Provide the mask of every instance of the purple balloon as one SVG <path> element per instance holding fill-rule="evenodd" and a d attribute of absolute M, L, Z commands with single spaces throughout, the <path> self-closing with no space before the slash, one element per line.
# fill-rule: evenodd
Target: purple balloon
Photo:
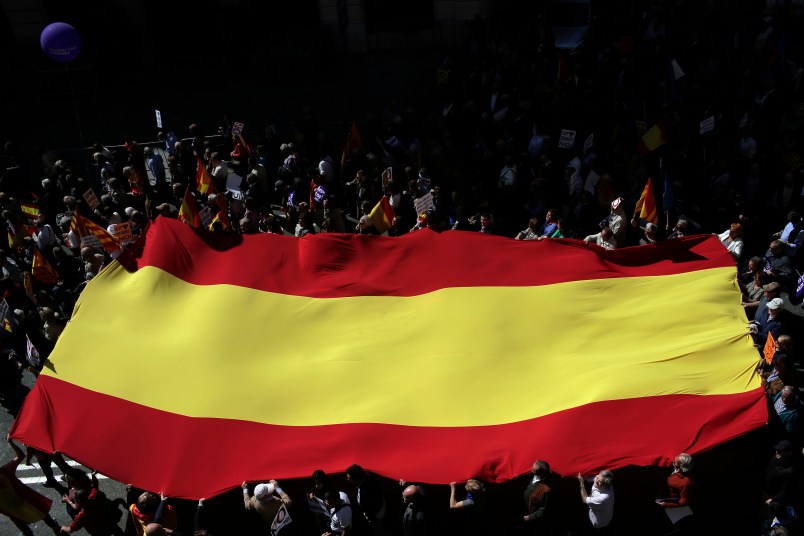
<path fill-rule="evenodd" d="M 63 22 L 55 22 L 45 27 L 40 36 L 40 45 L 45 54 L 52 59 L 61 62 L 69 62 L 73 60 L 78 56 L 81 49 L 81 42 L 80 37 L 76 29 L 72 26 Z"/>

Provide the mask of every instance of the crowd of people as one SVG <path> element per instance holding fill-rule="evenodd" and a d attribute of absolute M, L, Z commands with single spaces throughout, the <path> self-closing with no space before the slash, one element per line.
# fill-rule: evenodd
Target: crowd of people
<path fill-rule="evenodd" d="M 585 47 L 574 54 L 554 50 L 543 27 L 527 27 L 513 33 L 494 21 L 472 20 L 463 46 L 442 62 L 430 102 L 409 104 L 400 98 L 344 129 L 345 146 L 323 133 L 310 106 L 292 127 L 243 128 L 227 119 L 216 129 L 193 125 L 157 132 L 156 142 L 140 143 L 126 138 L 121 146 L 94 145 L 83 160 L 62 159 L 56 151 L 38 151 L 34 164 L 24 146 L 6 142 L 0 161 L 0 214 L 9 231 L 9 242 L 0 241 L 0 283 L 6 305 L 1 332 L 0 389 L 4 405 L 14 413 L 23 401 L 22 370 L 38 371 L 64 328 L 81 290 L 156 218 L 178 218 L 213 232 L 276 233 L 298 236 L 334 232 L 398 236 L 421 229 L 474 231 L 522 240 L 578 239 L 608 249 L 651 244 L 699 233 L 714 233 L 734 258 L 746 313 L 746 328 L 758 348 L 758 372 L 768 396 L 770 423 L 765 437 L 771 454 L 755 510 L 747 514 L 751 533 L 783 534 L 798 530 L 797 516 L 804 511 L 803 476 L 804 411 L 799 374 L 802 318 L 800 271 L 804 262 L 802 118 L 804 61 L 793 53 L 798 42 L 790 30 L 801 15 L 788 3 L 769 2 L 723 15 L 716 2 L 700 6 L 679 5 L 671 9 L 626 7 L 590 29 Z M 445 487 L 382 480 L 356 465 L 345 469 L 346 487 L 319 470 L 308 483 L 243 483 L 243 506 L 219 507 L 211 522 L 203 499 L 195 507 L 192 524 L 176 513 L 189 506 L 158 494 L 160 490 L 131 490 L 129 520 L 137 534 L 230 534 L 225 521 L 238 509 L 270 524 L 283 506 L 300 526 L 311 534 L 586 533 L 616 532 L 623 501 L 614 504 L 617 469 L 573 480 L 553 474 L 547 461 L 537 460 L 526 480 L 519 515 L 498 521 L 499 503 L 488 485 L 475 479 Z M 29 451 L 47 472 L 51 460 L 64 470 L 65 483 L 45 472 L 74 521 L 60 528 L 14 477 L 14 470 L 26 457 L 12 441 L 17 457 L 0 470 L 0 482 L 14 493 L 0 495 L 0 509 L 27 535 L 29 522 L 44 519 L 56 533 L 118 534 L 119 507 L 104 496 L 94 478 L 63 463 L 61 454 Z M 645 533 L 687 529 L 710 498 L 695 492 L 691 455 L 680 453 L 655 500 L 655 523 Z M 649 179 L 655 192 L 656 218 L 634 210 Z M 108 231 L 112 243 L 87 239 L 87 224 Z M 659 145 L 637 148 L 654 126 L 662 135 Z M 390 208 L 390 221 L 371 217 L 384 198 Z M 715 129 L 704 132 L 698 123 L 713 116 Z M 31 503 L 40 506 L 23 512 L 15 507 Z M 28 497 L 24 503 L 8 502 L 19 495 Z M 724 15 L 735 24 L 717 24 Z"/>

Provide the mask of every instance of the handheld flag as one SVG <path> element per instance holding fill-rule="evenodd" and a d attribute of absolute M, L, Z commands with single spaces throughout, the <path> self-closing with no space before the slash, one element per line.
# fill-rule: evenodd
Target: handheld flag
<path fill-rule="evenodd" d="M 119 241 L 104 229 L 92 221 L 80 215 L 77 208 L 74 213 L 73 218 L 70 224 L 70 230 L 77 236 L 82 239 L 86 237 L 94 237 L 95 243 L 109 253 L 120 250 L 120 246 Z"/>
<path fill-rule="evenodd" d="M 232 228 L 228 213 L 229 208 L 228 205 L 228 199 L 223 195 L 218 195 L 216 198 L 216 202 L 219 207 L 218 211 L 213 218 L 208 229 L 213 230 L 215 222 L 219 222 L 223 231 L 231 231 Z"/>
<path fill-rule="evenodd" d="M 648 178 L 647 182 L 639 199 L 635 208 L 634 217 L 638 217 L 655 225 L 658 224 L 658 213 L 657 213 L 651 179 Z"/>
<path fill-rule="evenodd" d="M 381 233 L 385 232 L 392 227 L 395 214 L 386 195 L 385 197 L 384 195 L 374 208 L 370 212 L 369 217 L 375 228 Z"/>
<path fill-rule="evenodd" d="M 195 228 L 200 228 L 202 225 L 197 202 L 188 185 L 183 198 L 181 205 L 179 209 L 178 220 L 183 222 Z"/>
<path fill-rule="evenodd" d="M 647 154 L 667 143 L 667 132 L 663 119 L 661 119 L 643 135 L 638 145 L 639 154 Z"/>
<path fill-rule="evenodd" d="M 341 160 L 341 174 L 343 173 L 343 169 L 348 158 L 352 150 L 356 148 L 361 148 L 363 145 L 362 140 L 355 121 L 353 121 L 345 142 Z"/>
<path fill-rule="evenodd" d="M 205 166 L 203 161 L 200 156 L 196 155 L 197 165 L 196 184 L 198 192 L 202 194 L 208 194 L 215 191 L 214 185 L 210 175 Z"/>
<path fill-rule="evenodd" d="M 424 229 L 397 239 L 361 235 L 317 234 L 305 240 L 270 234 L 209 233 L 164 217 L 149 226 L 130 272 L 115 260 L 88 284 L 80 296 L 73 315 L 16 420 L 10 436 L 43 451 L 59 450 L 117 480 L 179 498 L 211 497 L 249 480 L 306 477 L 316 469 L 337 473 L 357 460 L 382 475 L 442 484 L 475 476 L 496 483 L 527 473 L 536 458 L 549 459 L 556 473 L 589 473 L 629 465 L 668 464 L 679 451 L 695 454 L 767 424 L 766 396 L 754 371 L 757 353 L 746 331 L 731 256 L 714 236 L 694 236 L 641 248 L 607 251 L 562 240 L 530 243 L 466 232 L 437 233 Z M 552 303 L 551 322 L 543 325 L 520 313 L 535 303 Z M 600 327 L 600 317 L 613 325 L 628 325 L 631 338 Z M 493 404 L 455 403 L 480 390 Z M 214 315 L 214 330 L 188 311 L 208 311 Z M 569 449 L 580 430 L 596 440 Z M 327 405 L 308 394 L 311 390 L 327 390 Z M 160 434 L 145 434 L 131 422 L 147 423 Z M 573 374 L 553 364 L 572 361 Z M 171 355 L 192 355 L 192 362 L 166 358 Z M 115 437 L 114 449 L 96 437 Z M 359 389 L 328 389 L 343 384 L 359 385 Z M 546 262 L 561 266 L 562 270 L 542 270 Z M 533 382 L 539 382 L 540 396 L 533 397 Z M 250 456 L 256 443 L 265 455 Z M 421 266 L 437 266 L 423 277 Z M 259 333 L 260 337 L 236 336 L 232 333 Z M 147 464 L 130 464 L 133 458 L 150 460 Z M 662 303 L 663 314 L 655 315 L 655 303 Z"/>
<path fill-rule="evenodd" d="M 53 268 L 49 262 L 38 249 L 34 246 L 33 251 L 32 274 L 34 278 L 44 284 L 55 284 L 59 279 L 59 273 Z"/>

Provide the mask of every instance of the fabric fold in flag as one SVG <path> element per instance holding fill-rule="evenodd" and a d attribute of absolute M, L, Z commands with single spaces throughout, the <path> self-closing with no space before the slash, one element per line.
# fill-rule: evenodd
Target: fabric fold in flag
<path fill-rule="evenodd" d="M 438 234 L 426 229 L 400 238 L 326 234 L 306 238 L 207 232 L 161 217 L 149 227 L 132 272 L 114 262 L 89 283 L 12 430 L 12 436 L 39 449 L 61 451 L 115 479 L 180 498 L 209 497 L 250 480 L 308 477 L 315 468 L 338 473 L 354 462 L 391 478 L 440 483 L 476 476 L 498 482 L 527 472 L 536 457 L 549 459 L 559 473 L 584 473 L 631 464 L 668 464 L 679 451 L 699 452 L 764 425 L 768 421 L 764 394 L 754 373 L 756 351 L 746 330 L 732 258 L 715 237 L 693 237 L 653 246 L 603 251 L 569 239 L 529 243 L 456 231 Z M 549 323 L 533 323 L 533 303 L 552 303 Z M 214 313 L 214 330 L 206 329 L 190 311 Z M 161 430 L 158 437 L 142 433 L 136 422 Z M 116 437 L 114 450 L 91 438 Z M 133 456 L 151 460 L 148 464 L 129 464 Z M 610 326 L 629 326 L 630 338 Z M 261 456 L 252 456 L 255 442 L 261 444 Z M 326 392 L 326 402 L 308 395 Z M 561 269 L 543 270 L 545 260 Z"/>

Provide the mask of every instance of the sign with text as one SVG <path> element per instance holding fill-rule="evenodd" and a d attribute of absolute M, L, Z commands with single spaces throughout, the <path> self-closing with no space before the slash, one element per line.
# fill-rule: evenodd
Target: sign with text
<path fill-rule="evenodd" d="M 568 130 L 562 130 L 561 133 L 558 145 L 559 148 L 566 148 L 568 149 L 573 147 L 575 142 L 576 131 Z"/>
<path fill-rule="evenodd" d="M 714 129 L 714 115 L 707 118 L 700 122 L 700 133 L 701 135 Z"/>
<path fill-rule="evenodd" d="M 414 200 L 414 204 L 417 214 L 425 213 L 430 211 L 434 208 L 434 204 L 431 190 L 424 195 Z"/>
<path fill-rule="evenodd" d="M 238 136 L 241 134 L 244 127 L 244 124 L 239 122 L 234 122 L 236 123 L 233 123 L 232 131 L 232 135 L 234 136 Z"/>
<path fill-rule="evenodd" d="M 120 243 L 133 240 L 130 222 L 124 222 L 114 225 L 112 234 Z"/>
<path fill-rule="evenodd" d="M 100 202 L 92 189 L 88 189 L 83 195 L 84 199 L 93 211 L 100 206 Z"/>
<path fill-rule="evenodd" d="M 102 244 L 97 236 L 93 235 L 88 235 L 81 238 L 81 247 L 90 247 L 101 250 L 103 248 Z"/>
<path fill-rule="evenodd" d="M 159 129 L 163 128 L 161 112 L 157 109 L 156 111 L 155 109 L 156 124 Z"/>

